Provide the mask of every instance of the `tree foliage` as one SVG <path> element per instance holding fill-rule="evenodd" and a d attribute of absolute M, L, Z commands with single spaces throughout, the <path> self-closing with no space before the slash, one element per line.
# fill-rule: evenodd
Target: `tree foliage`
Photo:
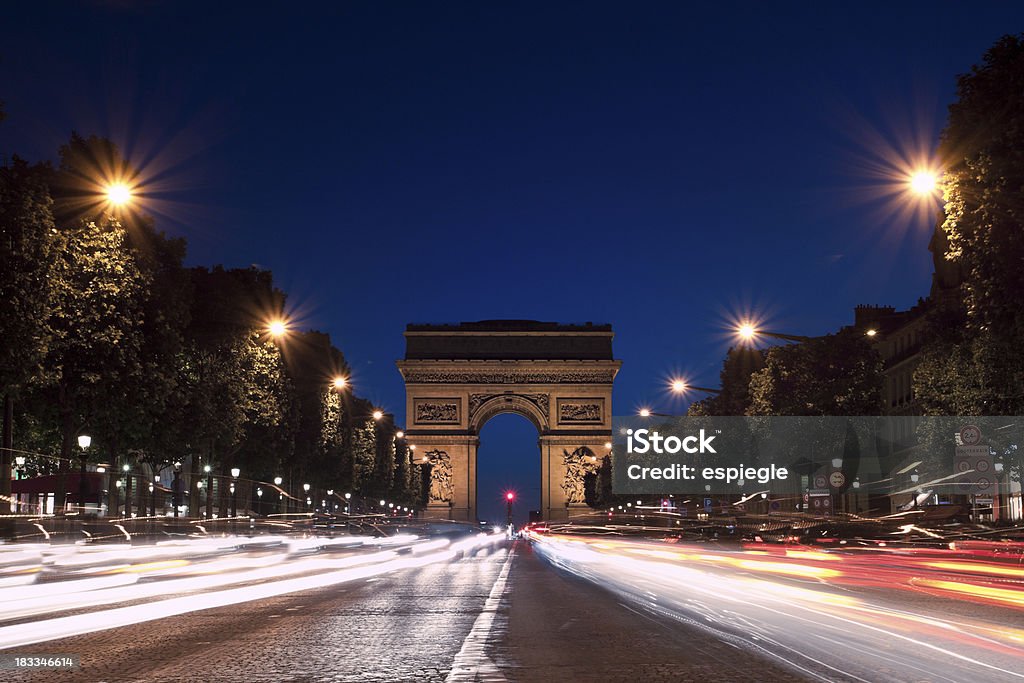
<path fill-rule="evenodd" d="M 765 351 L 750 346 L 744 345 L 730 348 L 723 363 L 723 367 L 720 373 L 720 393 L 692 404 L 688 412 L 691 415 L 737 416 L 746 414 L 751 404 L 750 380 L 753 374 L 765 366 Z"/>
<path fill-rule="evenodd" d="M 114 181 L 132 184 L 139 174 L 108 139 L 75 135 L 61 149 L 58 167 L 18 160 L 0 169 L 0 290 L 7 313 L 0 320 L 5 343 L 0 350 L 0 393 L 19 396 L 16 419 L 19 447 L 54 457 L 33 459 L 25 469 L 36 474 L 48 473 L 82 455 L 75 445 L 78 434 L 89 433 L 93 438 L 89 454 L 111 466 L 121 462 L 150 464 L 149 474 L 180 460 L 195 478 L 205 463 L 222 475 L 237 466 L 245 479 L 268 481 L 280 475 L 317 486 L 412 501 L 421 487 L 419 468 L 410 466 L 407 447 L 395 439 L 396 428 L 390 417 L 379 424 L 371 418 L 372 404 L 330 384 L 334 378 L 350 374 L 344 357 L 325 333 L 291 331 L 283 339 L 269 336 L 267 322 L 284 315 L 285 299 L 268 270 L 184 267 L 185 241 L 164 235 L 138 207 L 114 207 L 105 200 L 104 186 Z"/>
<path fill-rule="evenodd" d="M 949 107 L 949 120 L 942 136 L 940 152 L 946 166 L 943 188 L 945 207 L 937 257 L 955 265 L 962 279 L 957 299 L 932 313 L 934 340 L 914 375 L 915 392 L 927 414 L 1019 414 L 1024 407 L 1024 351 L 1018 341 L 1024 333 L 1024 232 L 1021 227 L 1024 222 L 1024 43 L 1021 36 L 1005 36 L 986 52 L 980 64 L 958 79 L 958 100 Z"/>
<path fill-rule="evenodd" d="M 0 167 L 0 295 L 4 303 L 4 315 L 0 317 L 0 337 L 5 341 L 0 347 L 0 394 L 16 394 L 34 377 L 40 375 L 42 362 L 49 339 L 49 331 L 46 324 L 55 301 L 54 275 L 56 257 L 62 249 L 62 240 L 55 227 L 48 184 L 49 170 L 46 166 L 34 166 L 16 157 L 9 166 Z"/>
<path fill-rule="evenodd" d="M 881 409 L 882 363 L 877 353 L 856 330 L 848 329 L 835 334 L 809 340 L 803 343 L 773 347 L 768 351 L 764 368 L 754 373 L 750 379 L 751 402 L 748 415 L 795 415 L 799 416 L 856 415 L 877 415 Z"/>

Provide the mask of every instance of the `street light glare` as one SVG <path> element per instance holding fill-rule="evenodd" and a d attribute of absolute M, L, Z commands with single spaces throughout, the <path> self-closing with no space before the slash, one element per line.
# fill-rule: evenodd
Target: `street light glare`
<path fill-rule="evenodd" d="M 342 389 L 347 386 L 347 382 L 346 378 L 340 376 L 333 379 L 332 384 L 335 389 Z"/>
<path fill-rule="evenodd" d="M 122 183 L 114 183 L 106 187 L 106 195 L 109 202 L 115 206 L 122 206 L 126 204 L 130 201 L 132 196 L 131 189 L 126 185 Z"/>
<path fill-rule="evenodd" d="M 687 385 L 685 381 L 681 379 L 674 379 L 671 385 L 673 392 L 678 393 L 684 393 L 687 389 Z"/>
<path fill-rule="evenodd" d="M 271 335 L 275 337 L 279 337 L 283 335 L 287 332 L 287 325 L 285 321 L 278 319 L 270 322 L 268 326 L 268 330 Z"/>
<path fill-rule="evenodd" d="M 933 193 L 937 186 L 937 177 L 935 173 L 928 171 L 922 171 L 914 174 L 910 180 L 910 186 L 913 192 L 920 195 L 925 195 Z"/>
<path fill-rule="evenodd" d="M 379 410 L 375 410 L 372 414 L 372 416 L 374 420 L 378 420 L 382 419 L 383 415 L 383 412 Z"/>
<path fill-rule="evenodd" d="M 748 341 L 752 340 L 756 336 L 757 332 L 756 328 L 750 323 L 742 323 L 737 329 L 737 333 L 743 340 Z"/>
<path fill-rule="evenodd" d="M 509 501 L 513 501 L 515 496 L 513 492 L 507 492 L 506 495 L 506 499 Z"/>
<path fill-rule="evenodd" d="M 641 408 L 639 412 L 639 416 L 644 417 L 649 417 L 651 413 L 650 409 L 645 408 Z"/>

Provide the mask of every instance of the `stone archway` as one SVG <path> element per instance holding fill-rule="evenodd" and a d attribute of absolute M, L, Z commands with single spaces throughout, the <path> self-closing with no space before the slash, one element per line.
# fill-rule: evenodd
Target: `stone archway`
<path fill-rule="evenodd" d="M 567 325 L 531 321 L 499 320 L 453 325 L 407 325 L 405 358 L 397 363 L 406 385 L 406 432 L 409 443 L 416 446 L 416 460 L 432 464 L 428 516 L 467 521 L 476 520 L 476 465 L 480 428 L 494 416 L 504 413 L 522 414 L 538 429 L 541 458 L 541 515 L 548 520 L 564 519 L 587 509 L 583 499 L 583 478 L 590 467 L 595 468 L 611 437 L 612 384 L 621 362 L 613 358 L 611 325 Z"/>

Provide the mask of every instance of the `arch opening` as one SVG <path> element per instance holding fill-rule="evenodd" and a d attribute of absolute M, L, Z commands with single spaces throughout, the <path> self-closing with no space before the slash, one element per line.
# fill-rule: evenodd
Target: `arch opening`
<path fill-rule="evenodd" d="M 496 413 L 483 423 L 478 433 L 480 440 L 476 456 L 477 486 L 477 515 L 479 519 L 497 524 L 505 524 L 507 515 L 507 502 L 505 495 L 510 491 L 515 495 L 512 506 L 513 523 L 520 527 L 528 521 L 530 511 L 541 510 L 541 452 L 538 441 L 539 433 L 532 420 L 517 411 Z"/>

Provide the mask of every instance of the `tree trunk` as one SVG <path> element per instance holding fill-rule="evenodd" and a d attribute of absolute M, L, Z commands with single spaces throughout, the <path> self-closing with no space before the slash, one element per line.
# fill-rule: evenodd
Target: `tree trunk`
<path fill-rule="evenodd" d="M 62 384 L 59 389 L 59 398 L 62 440 L 54 496 L 54 513 L 59 515 L 65 513 L 67 480 L 67 474 L 69 470 L 72 452 L 72 444 L 74 436 L 74 421 L 66 386 Z"/>
<path fill-rule="evenodd" d="M 11 497 L 11 473 L 13 458 L 13 398 L 8 392 L 3 398 L 3 413 L 2 442 L 0 442 L 0 481 L 0 495 Z M 5 515 L 9 510 L 9 506 L 5 505 L 1 509 Z"/>

